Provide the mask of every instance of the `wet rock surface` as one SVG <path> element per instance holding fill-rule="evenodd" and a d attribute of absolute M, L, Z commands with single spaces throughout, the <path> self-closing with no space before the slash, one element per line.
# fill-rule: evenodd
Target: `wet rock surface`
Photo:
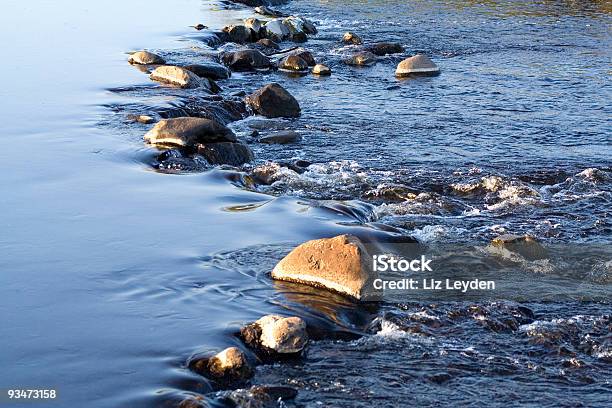
<path fill-rule="evenodd" d="M 207 63 L 194 64 L 185 66 L 184 68 L 192 72 L 198 76 L 201 77 L 209 78 L 213 80 L 222 80 L 227 79 L 231 76 L 231 72 L 227 68 L 220 64 L 212 62 L 205 62 Z"/>
<path fill-rule="evenodd" d="M 233 132 L 226 127 L 216 122 L 209 119 L 197 118 L 177 118 L 159 121 L 144 137 L 144 140 L 151 144 L 184 146 L 193 146 L 197 144 L 201 144 L 223 142 L 236 142 L 236 138 Z"/>
<path fill-rule="evenodd" d="M 151 73 L 150 78 L 155 81 L 183 88 L 195 88 L 204 87 L 211 91 L 214 90 L 212 83 L 206 79 L 202 79 L 187 69 L 175 66 L 160 66 Z"/>
<path fill-rule="evenodd" d="M 290 130 L 284 131 L 274 133 L 260 137 L 258 140 L 260 143 L 275 144 L 284 144 L 295 143 L 301 141 L 301 135 L 295 131 Z"/>
<path fill-rule="evenodd" d="M 239 336 L 247 346 L 254 350 L 263 361 L 271 361 L 298 358 L 308 343 L 308 334 L 306 330 L 306 324 L 300 317 L 285 317 L 277 315 L 267 315 L 252 323 L 241 328 Z"/>
<path fill-rule="evenodd" d="M 166 63 L 164 59 L 160 56 L 156 54 L 146 51 L 139 51 L 130 55 L 128 62 L 132 64 L 147 65 L 162 65 Z"/>
<path fill-rule="evenodd" d="M 272 83 L 263 87 L 247 97 L 246 102 L 256 113 L 269 118 L 284 117 L 296 117 L 300 116 L 301 110 L 298 102 L 291 94 L 280 85 L 276 83 Z"/>
<path fill-rule="evenodd" d="M 235 347 L 230 347 L 209 358 L 196 358 L 191 360 L 188 364 L 190 369 L 199 374 L 214 381 L 220 387 L 224 388 L 241 384 L 253 376 L 254 372 L 246 357 L 242 351 Z"/>
<path fill-rule="evenodd" d="M 377 43 L 371 45 L 367 47 L 368 51 L 369 51 L 378 56 L 382 56 L 390 54 L 404 53 L 405 49 L 402 45 L 398 43 L 385 42 L 381 42 Z"/>
<path fill-rule="evenodd" d="M 406 77 L 412 75 L 434 76 L 439 74 L 440 70 L 426 55 L 418 54 L 400 62 L 397 67 L 396 72 L 396 77 Z"/>
<path fill-rule="evenodd" d="M 272 64 L 269 58 L 256 49 L 246 49 L 233 52 L 229 52 L 222 55 L 222 62 L 234 71 L 248 71 L 266 69 L 270 68 Z"/>
<path fill-rule="evenodd" d="M 360 52 L 353 55 L 343 61 L 348 65 L 357 66 L 362 67 L 374 65 L 377 61 L 377 56 L 372 53 L 368 51 L 363 51 L 365 52 Z"/>

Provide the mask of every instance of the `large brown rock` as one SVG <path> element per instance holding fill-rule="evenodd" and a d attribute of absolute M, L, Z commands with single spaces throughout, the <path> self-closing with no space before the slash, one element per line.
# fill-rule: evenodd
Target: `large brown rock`
<path fill-rule="evenodd" d="M 254 70 L 267 69 L 272 66 L 270 59 L 259 51 L 254 49 L 246 49 L 244 50 L 240 50 L 223 54 L 222 59 L 224 64 L 234 71 L 250 71 Z"/>
<path fill-rule="evenodd" d="M 364 245 L 358 238 L 348 235 L 341 235 L 333 238 L 321 239 L 309 241 L 298 246 L 279 262 L 271 272 L 274 279 L 304 284 L 327 289 L 361 300 L 372 299 L 374 295 L 372 283 L 376 277 L 371 267 L 372 259 Z"/>
<path fill-rule="evenodd" d="M 150 131 L 145 134 L 144 139 L 151 144 L 180 146 L 184 147 L 202 144 L 224 142 L 236 142 L 236 137 L 230 129 L 212 120 L 200 118 L 182 117 L 183 118 L 166 119 L 159 121 Z"/>
<path fill-rule="evenodd" d="M 139 51 L 130 55 L 128 62 L 132 64 L 145 65 L 161 65 L 166 63 L 164 59 L 158 55 L 147 51 Z"/>
<path fill-rule="evenodd" d="M 194 73 L 184 68 L 175 66 L 168 66 L 164 65 L 156 68 L 150 75 L 150 78 L 155 81 L 164 83 L 184 88 L 195 88 L 203 86 L 208 88 L 210 90 L 211 87 L 209 82 L 202 80 Z"/>
<path fill-rule="evenodd" d="M 316 61 L 312 53 L 309 51 L 303 48 L 298 48 L 290 53 L 290 55 L 293 55 L 299 57 L 303 60 L 309 65 L 307 66 L 312 66 L 316 65 Z"/>
<path fill-rule="evenodd" d="M 297 72 L 305 72 L 308 70 L 308 66 L 307 62 L 303 60 L 303 59 L 296 55 L 289 55 L 281 61 L 278 68 L 284 71 Z"/>
<path fill-rule="evenodd" d="M 222 164 L 226 164 L 234 166 L 238 166 L 250 162 L 254 159 L 254 155 L 252 151 L 248 146 L 241 143 L 227 142 L 215 143 L 201 144 L 197 146 L 197 152 L 207 160 L 211 164 L 215 165 Z"/>
<path fill-rule="evenodd" d="M 420 75 L 431 76 L 438 75 L 440 71 L 438 67 L 426 56 L 422 54 L 417 54 L 415 56 L 405 59 L 398 64 L 395 75 L 400 78 L 415 75 Z"/>
<path fill-rule="evenodd" d="M 189 362 L 189 366 L 193 371 L 218 383 L 222 386 L 227 386 L 232 384 L 241 383 L 253 376 L 254 372 L 247 360 L 243 352 L 239 349 L 235 347 L 230 347 L 211 357 L 195 359 Z"/>
<path fill-rule="evenodd" d="M 261 88 L 247 97 L 246 102 L 256 113 L 266 117 L 274 118 L 277 117 L 299 117 L 301 110 L 299 104 L 295 98 L 287 91 L 283 87 L 276 83 L 272 83 Z"/>

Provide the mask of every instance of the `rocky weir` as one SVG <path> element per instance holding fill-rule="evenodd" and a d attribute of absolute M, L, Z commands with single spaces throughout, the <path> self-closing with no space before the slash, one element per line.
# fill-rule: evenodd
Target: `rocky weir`
<path fill-rule="evenodd" d="M 155 151 L 153 166 L 161 172 L 184 173 L 204 171 L 216 166 L 232 171 L 240 187 L 258 191 L 277 184 L 279 179 L 316 171 L 317 165 L 303 159 L 270 163 L 259 163 L 253 147 L 265 148 L 269 145 L 281 148 L 305 142 L 296 123 L 301 115 L 317 108 L 305 105 L 274 79 L 275 75 L 286 75 L 298 80 L 311 75 L 324 81 L 339 63 L 360 70 L 374 69 L 382 58 L 393 58 L 395 70 L 388 70 L 389 78 L 407 79 L 424 76 L 438 76 L 441 71 L 431 58 L 395 42 L 371 42 L 352 31 L 333 40 L 331 48 L 343 50 L 341 54 L 312 54 L 307 45 L 319 35 L 316 22 L 302 16 L 294 15 L 284 6 L 281 12 L 272 5 L 249 0 L 238 2 L 254 9 L 251 17 L 215 32 L 200 23 L 195 29 L 206 34 L 206 52 L 188 65 L 161 50 L 155 52 L 143 50 L 132 53 L 127 61 L 148 75 L 152 81 L 170 89 L 182 99 L 176 107 L 153 110 L 131 108 L 125 119 L 143 126 L 143 141 Z M 487 330 L 526 334 L 532 339 L 542 336 L 557 346 L 554 334 L 540 328 L 532 309 L 512 304 L 439 308 L 432 306 L 423 311 L 407 304 L 405 315 L 387 312 L 379 294 L 368 292 L 377 276 L 369 265 L 372 255 L 366 246 L 394 235 L 415 244 L 418 240 L 398 229 L 388 228 L 386 232 L 367 238 L 348 234 L 324 237 L 296 245 L 270 269 L 269 281 L 279 285 L 297 285 L 321 296 L 335 299 L 362 319 L 359 330 L 331 328 L 308 316 L 284 311 L 243 324 L 233 335 L 233 345 L 205 355 L 196 352 L 186 359 L 184 366 L 207 381 L 212 391 L 201 394 L 190 389 L 170 402 L 178 407 L 231 406 L 285 406 L 293 402 L 307 386 L 263 383 L 260 379 L 270 378 L 270 370 L 307 372 L 309 348 L 314 348 L 314 355 L 324 354 L 327 341 L 346 341 L 366 347 L 373 335 L 390 330 L 402 337 L 406 335 L 430 336 L 453 325 L 455 321 L 480 320 Z M 388 206 L 406 202 L 418 203 L 421 208 L 436 202 L 434 212 L 460 212 L 464 210 L 456 201 L 437 202 L 441 195 L 412 191 L 404 185 L 372 185 L 360 188 L 361 197 Z M 547 251 L 528 235 L 499 235 L 489 245 L 501 257 L 520 257 L 529 260 Z M 456 194 L 487 194 L 516 186 L 494 186 L 483 178 L 469 186 L 455 185 Z M 233 124 L 246 120 L 270 119 L 283 121 L 281 128 L 254 125 L 249 134 L 234 131 Z M 368 209 L 346 206 L 334 210 L 350 212 L 354 218 L 370 222 Z M 607 347 L 602 328 L 588 355 L 594 355 Z M 430 375 L 432 385 L 451 381 L 450 375 Z M 265 77 L 267 84 L 250 86 L 249 79 Z M 591 324 L 599 328 L 610 324 L 605 319 Z M 570 366 L 582 364 L 569 357 L 564 364 Z M 577 334 L 571 333 L 574 344 L 585 340 Z M 532 197 L 531 192 L 521 191 L 521 198 Z"/>

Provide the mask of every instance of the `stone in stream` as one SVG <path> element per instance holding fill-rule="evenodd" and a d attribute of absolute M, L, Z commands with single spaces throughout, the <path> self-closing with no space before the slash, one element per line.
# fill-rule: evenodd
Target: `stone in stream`
<path fill-rule="evenodd" d="M 306 324 L 300 317 L 285 317 L 277 315 L 266 315 L 255 322 L 245 326 L 240 331 L 240 336 L 244 343 L 256 352 L 259 357 L 265 360 L 276 360 L 286 358 L 294 358 L 299 357 L 308 342 L 308 335 L 306 329 Z"/>
<path fill-rule="evenodd" d="M 158 55 L 147 51 L 139 51 L 130 55 L 128 62 L 132 64 L 143 65 L 162 65 L 166 63 L 164 59 Z"/>
<path fill-rule="evenodd" d="M 296 55 L 289 55 L 282 60 L 279 65 L 279 69 L 285 71 L 303 73 L 307 73 L 308 69 L 308 65 L 306 61 Z"/>
<path fill-rule="evenodd" d="M 357 45 L 361 45 L 362 43 L 362 39 L 356 34 L 352 32 L 346 32 L 343 36 L 342 41 L 343 43 L 348 44 Z"/>
<path fill-rule="evenodd" d="M 252 33 L 251 29 L 243 25 L 232 25 L 224 27 L 222 31 L 228 34 L 230 41 L 235 43 L 242 44 L 252 41 Z"/>
<path fill-rule="evenodd" d="M 307 34 L 312 31 L 312 27 L 316 31 L 313 24 L 300 17 L 291 16 L 284 19 L 282 23 L 288 28 L 292 41 L 297 42 L 307 42 Z"/>
<path fill-rule="evenodd" d="M 150 75 L 150 78 L 155 81 L 176 86 L 183 88 L 192 88 L 205 87 L 212 92 L 213 88 L 211 84 L 208 80 L 203 80 L 191 71 L 181 67 L 164 65 L 156 68 Z"/>
<path fill-rule="evenodd" d="M 259 40 L 255 43 L 261 45 L 262 47 L 269 48 L 275 50 L 280 50 L 280 46 L 278 44 L 271 40 L 266 38 L 264 38 Z"/>
<path fill-rule="evenodd" d="M 251 30 L 253 35 L 253 37 L 257 37 L 258 39 L 260 31 L 263 26 L 261 21 L 256 18 L 252 17 L 245 20 L 244 21 L 244 26 Z"/>
<path fill-rule="evenodd" d="M 491 245 L 494 252 L 506 257 L 510 256 L 513 253 L 517 254 L 530 261 L 545 259 L 548 257 L 548 252 L 535 238 L 529 235 L 516 235 L 506 234 L 497 237 L 492 240 Z"/>
<path fill-rule="evenodd" d="M 254 372 L 242 351 L 236 347 L 230 347 L 209 358 L 201 358 L 192 360 L 188 364 L 190 369 L 199 374 L 214 381 L 223 388 L 243 383 L 253 376 Z"/>
<path fill-rule="evenodd" d="M 270 8 L 266 6 L 257 6 L 259 7 L 255 7 L 254 11 L 259 14 L 262 15 L 270 17 L 274 17 L 278 18 L 280 17 L 284 17 L 288 16 L 286 14 L 276 10 Z"/>
<path fill-rule="evenodd" d="M 200 31 L 208 28 L 209 27 L 203 24 L 199 23 L 193 26 L 192 26 L 195 30 Z"/>
<path fill-rule="evenodd" d="M 299 117 L 301 112 L 299 104 L 295 98 L 287 91 L 283 87 L 276 83 L 272 83 L 264 86 L 246 98 L 246 102 L 256 113 L 269 118 L 282 117 Z"/>
<path fill-rule="evenodd" d="M 291 33 L 288 27 L 284 23 L 283 25 L 283 20 L 279 19 L 269 20 L 264 26 L 263 32 L 266 39 L 267 38 L 277 42 L 280 42 L 290 37 Z"/>
<path fill-rule="evenodd" d="M 189 117 L 180 117 L 182 118 L 165 119 L 161 120 L 148 132 L 144 135 L 144 140 L 151 144 L 187 147 L 199 144 L 226 142 L 235 142 L 237 139 L 233 132 L 227 127 L 209 119 Z"/>
<path fill-rule="evenodd" d="M 297 389 L 286 386 L 262 385 L 258 385 L 247 389 L 240 389 L 222 392 L 216 394 L 221 398 L 217 399 L 222 406 L 226 406 L 246 408 L 273 408 L 284 407 L 287 405 L 283 402 L 294 399 L 298 394 Z"/>
<path fill-rule="evenodd" d="M 221 142 L 219 143 L 210 143 L 197 145 L 197 153 L 205 158 L 209 164 L 215 165 L 226 164 L 234 166 L 239 166 L 254 160 L 254 155 L 251 149 L 244 144 L 231 142 Z"/>
<path fill-rule="evenodd" d="M 272 144 L 288 144 L 297 142 L 301 140 L 301 135 L 293 130 L 289 130 L 285 131 L 282 131 L 270 134 L 262 137 L 257 140 L 261 143 Z"/>
<path fill-rule="evenodd" d="M 312 73 L 316 75 L 323 76 L 327 76 L 331 75 L 331 69 L 327 66 L 323 64 L 316 64 L 312 69 Z"/>
<path fill-rule="evenodd" d="M 188 65 L 184 67 L 186 69 L 201 77 L 209 78 L 213 80 L 219 80 L 228 79 L 231 75 L 231 71 L 224 66 L 220 64 L 213 62 L 204 62 L 206 63 Z"/>
<path fill-rule="evenodd" d="M 370 66 L 376 63 L 377 57 L 372 53 L 368 51 L 362 51 L 351 56 L 344 61 L 346 64 L 354 66 Z"/>
<path fill-rule="evenodd" d="M 403 46 L 399 43 L 383 42 L 378 42 L 380 43 L 375 43 L 367 47 L 367 50 L 378 56 L 382 56 L 390 54 L 403 53 L 405 50 Z"/>
<path fill-rule="evenodd" d="M 280 280 L 324 288 L 360 300 L 375 300 L 379 293 L 373 290 L 373 282 L 377 275 L 371 268 L 372 259 L 363 243 L 356 237 L 348 235 L 341 235 L 333 238 L 320 239 L 309 241 L 298 246 L 277 264 L 272 272 L 272 278 Z"/>
<path fill-rule="evenodd" d="M 154 118 L 150 116 L 146 115 L 142 115 L 131 114 L 127 115 L 127 119 L 131 121 L 136 122 L 143 124 L 149 124 L 154 122 Z"/>
<path fill-rule="evenodd" d="M 234 71 L 247 71 L 269 69 L 272 65 L 270 59 L 259 51 L 254 49 L 246 49 L 233 52 L 229 52 L 222 55 L 222 62 Z"/>
<path fill-rule="evenodd" d="M 296 50 L 292 51 L 291 51 L 290 55 L 294 55 L 299 57 L 305 61 L 308 65 L 308 66 L 312 66 L 316 65 L 316 61 L 314 57 L 311 52 L 303 48 L 297 48 Z"/>
<path fill-rule="evenodd" d="M 395 75 L 399 78 L 415 75 L 435 76 L 439 74 L 440 70 L 428 57 L 422 54 L 418 54 L 416 55 L 405 59 L 398 64 Z"/>

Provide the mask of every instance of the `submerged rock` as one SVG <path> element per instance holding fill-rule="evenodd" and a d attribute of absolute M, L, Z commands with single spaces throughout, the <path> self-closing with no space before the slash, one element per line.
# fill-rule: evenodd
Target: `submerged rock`
<path fill-rule="evenodd" d="M 347 32 L 343 35 L 342 42 L 346 44 L 358 45 L 362 44 L 362 39 L 356 34 L 352 32 Z"/>
<path fill-rule="evenodd" d="M 231 69 L 235 71 L 248 71 L 262 69 L 269 69 L 272 65 L 270 59 L 259 51 L 254 49 L 247 49 L 223 54 L 222 59 L 223 63 Z"/>
<path fill-rule="evenodd" d="M 324 76 L 328 76 L 331 75 L 331 69 L 327 66 L 323 64 L 316 64 L 312 69 L 312 73 L 316 75 Z"/>
<path fill-rule="evenodd" d="M 132 64 L 145 65 L 162 65 L 166 63 L 164 59 L 158 55 L 147 51 L 141 51 L 133 53 L 129 56 L 128 62 Z"/>
<path fill-rule="evenodd" d="M 231 75 L 231 71 L 224 66 L 220 64 L 213 62 L 207 62 L 205 63 L 188 65 L 183 68 L 187 69 L 200 77 L 204 77 L 209 78 L 215 80 L 219 80 L 228 79 Z"/>
<path fill-rule="evenodd" d="M 265 38 L 257 41 L 256 44 L 258 44 L 262 46 L 263 47 L 275 50 L 280 50 L 280 46 L 275 42 L 269 39 Z"/>
<path fill-rule="evenodd" d="M 229 347 L 212 357 L 196 359 L 189 362 L 189 368 L 199 374 L 214 381 L 223 387 L 242 383 L 252 377 L 254 373 L 243 352 L 239 349 L 235 347 Z"/>
<path fill-rule="evenodd" d="M 234 166 L 239 166 L 254 160 L 254 155 L 251 149 L 247 146 L 241 143 L 225 142 L 221 142 L 219 143 L 213 143 L 201 144 L 197 146 L 197 153 L 204 157 L 207 161 L 209 163 L 213 165 L 222 164 L 226 164 Z"/>
<path fill-rule="evenodd" d="M 259 140 L 260 143 L 273 144 L 286 144 L 293 143 L 297 142 L 301 140 L 301 135 L 293 130 L 289 130 L 285 131 L 282 131 L 261 137 Z"/>
<path fill-rule="evenodd" d="M 249 389 L 240 389 L 219 393 L 221 405 L 226 406 L 246 408 L 274 408 L 285 407 L 284 401 L 288 401 L 295 398 L 299 393 L 295 388 L 284 386 L 261 385 L 254 386 Z"/>
<path fill-rule="evenodd" d="M 155 119 L 152 117 L 147 115 L 143 115 L 129 114 L 128 116 L 127 114 L 127 119 L 131 121 L 136 122 L 143 124 L 148 124 L 153 123 Z"/>
<path fill-rule="evenodd" d="M 182 117 L 183 118 L 165 119 L 160 121 L 148 132 L 144 135 L 144 140 L 152 144 L 180 146 L 184 147 L 199 144 L 223 142 L 235 142 L 236 138 L 233 132 L 228 128 L 212 120 L 200 118 Z"/>
<path fill-rule="evenodd" d="M 346 64 L 354 66 L 370 66 L 376 63 L 377 57 L 372 53 L 368 51 L 364 51 L 353 55 L 344 61 Z"/>
<path fill-rule="evenodd" d="M 289 55 L 281 61 L 279 67 L 281 70 L 295 72 L 301 72 L 305 73 L 308 69 L 308 64 L 303 59 L 296 55 Z"/>
<path fill-rule="evenodd" d="M 366 49 L 376 55 L 381 56 L 390 54 L 403 53 L 405 50 L 403 46 L 399 43 L 383 42 L 379 42 L 371 45 Z"/>
<path fill-rule="evenodd" d="M 294 358 L 299 356 L 308 342 L 308 335 L 306 329 L 306 324 L 300 317 L 284 317 L 277 315 L 267 315 L 252 323 L 243 327 L 240 332 L 240 336 L 247 346 L 255 350 L 259 357 L 265 360 L 269 359 Z"/>
<path fill-rule="evenodd" d="M 269 118 L 282 117 L 296 117 L 300 116 L 301 109 L 296 99 L 287 91 L 283 87 L 276 83 L 272 83 L 261 88 L 246 98 L 247 103 L 256 113 Z"/>
<path fill-rule="evenodd" d="M 333 238 L 321 239 L 309 241 L 298 246 L 277 264 L 272 272 L 272 278 L 280 280 L 304 284 L 323 288 L 349 296 L 359 300 L 373 300 L 377 294 L 374 290 L 372 284 L 376 274 L 370 267 L 372 259 L 364 245 L 357 237 L 346 235 L 341 235 Z"/>
<path fill-rule="evenodd" d="M 153 71 L 150 75 L 150 78 L 155 81 L 172 85 L 184 88 L 195 88 L 203 86 L 212 91 L 212 87 L 210 82 L 201 80 L 197 75 L 187 69 L 175 66 L 160 66 Z"/>
<path fill-rule="evenodd" d="M 542 259 L 546 259 L 548 256 L 548 252 L 534 237 L 527 235 L 516 235 L 506 234 L 497 237 L 492 240 L 491 245 L 493 248 L 499 250 L 495 252 L 502 251 L 502 255 L 507 255 L 510 253 L 515 253 L 530 261 Z M 508 253 L 504 253 L 506 250 Z"/>
<path fill-rule="evenodd" d="M 426 56 L 421 53 L 400 62 L 397 67 L 395 75 L 400 78 L 415 75 L 422 75 L 429 76 L 438 75 L 440 71 L 438 67 Z"/>
<path fill-rule="evenodd" d="M 252 41 L 252 33 L 251 29 L 243 25 L 232 25 L 224 27 L 222 31 L 228 34 L 230 41 L 235 43 L 242 44 Z"/>

